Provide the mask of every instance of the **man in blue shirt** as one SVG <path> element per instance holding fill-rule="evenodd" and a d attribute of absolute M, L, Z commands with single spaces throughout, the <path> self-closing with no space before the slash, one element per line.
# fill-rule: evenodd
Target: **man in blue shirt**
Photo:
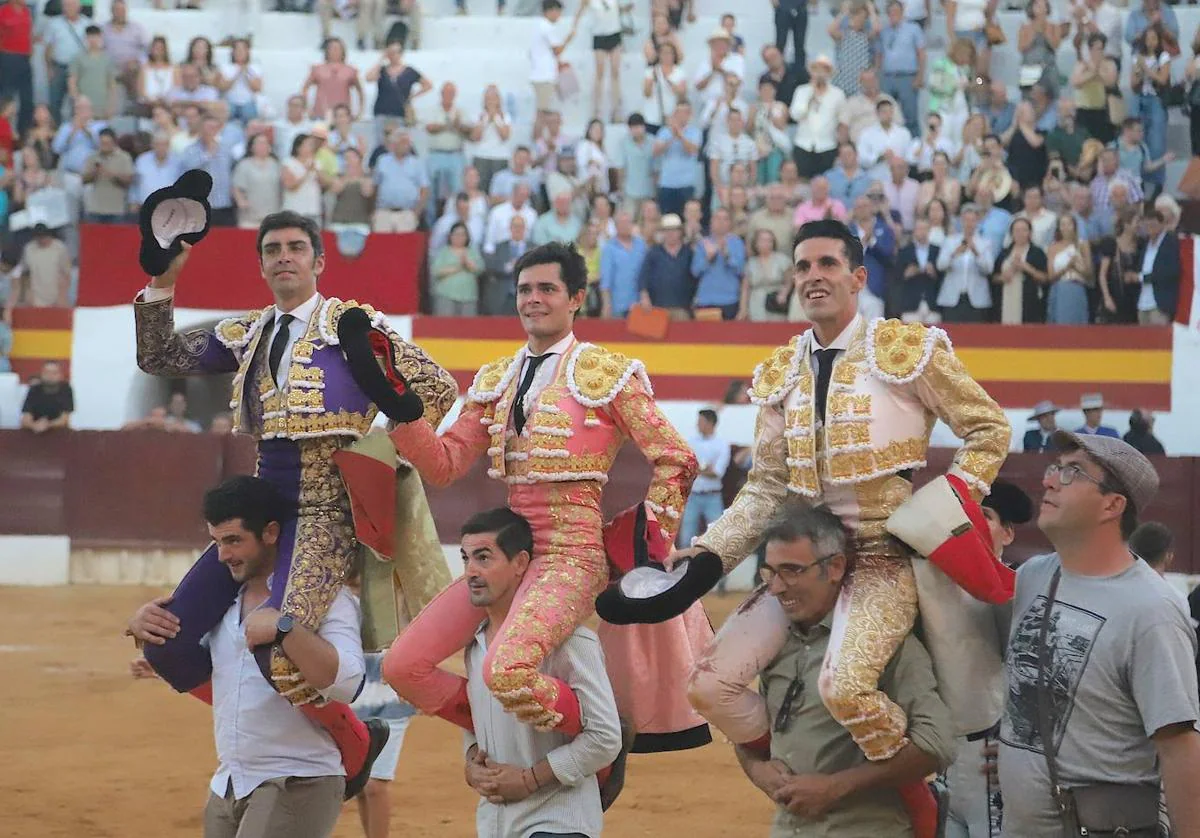
<path fill-rule="evenodd" d="M 871 187 L 871 177 L 859 167 L 857 149 L 851 142 L 841 143 L 838 149 L 838 163 L 825 174 L 828 181 L 830 197 L 841 202 L 845 206 L 850 206 Z"/>
<path fill-rule="evenodd" d="M 1002 80 L 996 79 L 991 82 L 989 93 L 989 104 L 983 111 L 989 122 L 991 133 L 998 136 L 1007 132 L 1015 117 L 1015 104 L 1009 101 L 1007 87 Z"/>
<path fill-rule="evenodd" d="M 52 149 L 59 157 L 60 168 L 65 172 L 80 175 L 89 156 L 99 149 L 99 131 L 108 125 L 103 121 L 93 119 L 93 111 L 91 103 L 86 97 L 80 96 L 75 99 L 75 111 L 71 121 L 61 125 L 52 141 Z"/>
<path fill-rule="evenodd" d="M 702 135 L 699 129 L 689 124 L 691 117 L 691 105 L 681 101 L 668 119 L 667 124 L 660 129 L 653 147 L 653 153 L 659 163 L 658 202 L 660 210 L 665 214 L 669 213 L 682 214 L 686 202 L 693 197 L 698 174 L 699 152 L 702 142 Z"/>
<path fill-rule="evenodd" d="M 619 175 L 620 192 L 624 195 L 623 208 L 634 214 L 643 201 L 655 198 L 654 169 L 654 139 L 647 136 L 645 118 L 639 113 L 632 113 L 628 119 L 628 134 L 621 140 L 616 162 Z"/>
<path fill-rule="evenodd" d="M 894 264 L 897 252 L 897 242 L 889 224 L 885 221 L 875 205 L 866 195 L 857 198 L 854 202 L 849 228 L 862 242 L 864 249 L 864 264 L 868 275 L 866 287 L 859 293 L 858 310 L 868 319 L 884 316 L 888 290 L 888 278 Z"/>
<path fill-rule="evenodd" d="M 1173 10 L 1159 0 L 1143 0 L 1140 8 L 1132 10 L 1127 17 L 1124 35 L 1126 42 L 1132 45 L 1135 40 L 1151 25 L 1158 22 L 1179 41 L 1180 32 L 1179 23 Z"/>
<path fill-rule="evenodd" d="M 411 139 L 407 131 L 399 130 L 394 133 L 390 141 L 391 153 L 380 158 L 374 167 L 374 180 L 378 188 L 373 226 L 377 232 L 407 232 L 414 230 L 429 198 L 430 186 L 427 168 L 412 152 Z"/>
<path fill-rule="evenodd" d="M 987 186 L 980 186 L 975 193 L 975 202 L 980 210 L 979 234 L 991 243 L 994 253 L 999 254 L 1002 250 L 1012 222 L 1012 213 L 994 205 L 994 195 L 991 188 Z"/>
<path fill-rule="evenodd" d="M 1104 406 L 1103 395 L 1099 393 L 1088 393 L 1081 396 L 1080 407 L 1084 416 L 1085 424 L 1076 430 L 1076 434 L 1103 436 L 1119 439 L 1120 435 L 1116 429 L 1101 424 Z"/>
<path fill-rule="evenodd" d="M 211 225 L 223 227 L 233 227 L 237 224 L 232 189 L 232 170 L 234 161 L 231 149 L 222 143 L 220 135 L 222 128 L 220 121 L 215 115 L 206 115 L 201 124 L 200 138 L 186 149 L 181 157 L 181 164 L 185 170 L 202 169 L 212 177 L 213 185 L 208 198 L 211 209 Z"/>
<path fill-rule="evenodd" d="M 701 239 L 693 249 L 692 274 L 697 278 L 697 288 L 693 308 L 720 308 L 723 320 L 733 320 L 739 315 L 742 277 L 746 262 L 745 246 L 740 238 L 732 233 L 732 220 L 727 208 L 718 208 L 712 214 L 710 235 Z"/>
<path fill-rule="evenodd" d="M 151 149 L 139 155 L 135 162 L 135 180 L 130 192 L 130 205 L 136 212 L 151 193 L 159 189 L 172 185 L 184 171 L 178 158 L 170 152 L 170 137 L 161 131 L 153 136 Z"/>
<path fill-rule="evenodd" d="M 694 283 L 691 273 L 692 250 L 684 241 L 683 222 L 677 214 L 667 214 L 662 218 L 659 228 L 662 242 L 649 249 L 640 276 L 640 299 L 643 305 L 665 308 L 673 320 L 685 320 L 690 318 L 690 308 L 694 293 Z"/>
<path fill-rule="evenodd" d="M 601 317 L 625 318 L 633 305 L 639 300 L 640 276 L 647 249 L 646 244 L 635 232 L 633 220 L 628 212 L 619 211 L 614 218 L 617 235 L 606 243 L 601 251 L 600 272 L 600 288 L 602 299 Z"/>
<path fill-rule="evenodd" d="M 881 53 L 881 90 L 898 102 L 905 119 L 905 126 L 914 137 L 920 136 L 918 116 L 918 93 L 922 84 L 926 57 L 924 33 L 918 24 L 904 19 L 904 4 L 899 0 L 889 0 L 887 7 L 887 22 L 880 31 L 879 42 Z"/>

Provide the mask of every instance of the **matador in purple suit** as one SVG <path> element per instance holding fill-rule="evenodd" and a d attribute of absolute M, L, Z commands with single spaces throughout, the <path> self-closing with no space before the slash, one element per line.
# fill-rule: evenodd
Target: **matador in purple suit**
<path fill-rule="evenodd" d="M 290 211 L 268 215 L 259 228 L 257 244 L 261 273 L 274 296 L 274 305 L 220 322 L 215 328 L 174 332 L 173 289 L 188 256 L 189 245 L 175 245 L 180 253 L 135 299 L 138 367 L 153 375 L 170 377 L 235 372 L 231 402 L 235 431 L 257 437 L 257 475 L 278 487 L 297 508 L 297 517 L 283 524 L 269 607 L 280 612 L 277 641 L 254 652 L 264 675 L 291 704 L 330 733 L 340 749 L 347 773 L 347 797 L 361 786 L 387 734 L 359 723 L 347 705 L 325 702 L 314 687 L 305 683 L 278 643 L 295 622 L 316 630 L 359 550 L 355 527 L 358 499 L 353 508 L 346 475 L 348 447 L 366 435 L 380 410 L 396 422 L 423 416 L 436 426 L 458 395 L 454 380 L 414 345 L 401 338 L 372 307 L 321 296 L 315 286 L 325 264 L 320 232 L 313 222 Z M 154 670 L 175 689 L 211 701 L 211 660 L 201 641 L 234 601 L 239 585 L 219 562 L 212 544 L 180 583 L 167 607 L 179 620 L 179 632 L 162 643 L 145 643 L 144 655 Z"/>

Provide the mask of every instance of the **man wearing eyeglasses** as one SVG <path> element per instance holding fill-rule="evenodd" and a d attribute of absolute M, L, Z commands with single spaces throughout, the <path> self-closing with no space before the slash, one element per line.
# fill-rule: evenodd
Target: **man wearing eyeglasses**
<path fill-rule="evenodd" d="M 1051 438 L 1059 457 L 1046 468 L 1037 522 L 1057 551 L 1028 560 L 1018 571 L 1007 655 L 1007 700 L 1000 729 L 999 776 L 1004 798 L 1004 834 L 1026 838 L 1057 838 L 1064 833 L 1060 804 L 1074 803 L 1081 826 L 1098 833 L 1095 795 L 1108 802 L 1127 831 L 1109 829 L 1105 834 L 1158 835 L 1158 789 L 1164 789 L 1173 836 L 1200 836 L 1200 706 L 1197 699 L 1196 638 L 1183 606 L 1160 575 L 1130 552 L 1127 541 L 1158 488 L 1159 478 L 1148 459 L 1120 439 L 1058 431 Z"/>
<path fill-rule="evenodd" d="M 746 777 L 778 805 L 770 838 L 806 838 L 818 836 L 912 836 L 914 831 L 899 791 L 948 766 L 955 754 L 953 726 L 948 709 L 939 695 L 930 657 L 918 639 L 909 634 L 889 661 L 878 686 L 907 716 L 906 743 L 890 760 L 869 762 L 847 730 L 830 713 L 821 699 L 818 683 L 834 623 L 833 614 L 848 573 L 847 536 L 840 520 L 828 508 L 795 504 L 765 531 L 766 560 L 760 574 L 766 587 L 755 594 L 784 618 L 761 628 L 783 633 L 781 649 L 772 660 L 755 662 L 772 729 L 770 754 L 741 745 L 735 750 Z"/>

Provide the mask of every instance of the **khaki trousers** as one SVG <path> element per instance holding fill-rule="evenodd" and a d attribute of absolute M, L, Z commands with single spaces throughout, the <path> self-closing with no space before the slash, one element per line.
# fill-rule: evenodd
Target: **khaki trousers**
<path fill-rule="evenodd" d="M 1138 322 L 1142 325 L 1152 325 L 1156 326 L 1169 325 L 1171 321 L 1167 315 L 1158 309 L 1138 312 Z"/>
<path fill-rule="evenodd" d="M 223 798 L 211 793 L 203 815 L 203 838 L 327 838 L 332 832 L 342 808 L 345 778 L 338 775 L 306 778 L 293 777 L 273 779 L 265 782 L 244 799 L 235 801 L 231 785 Z"/>

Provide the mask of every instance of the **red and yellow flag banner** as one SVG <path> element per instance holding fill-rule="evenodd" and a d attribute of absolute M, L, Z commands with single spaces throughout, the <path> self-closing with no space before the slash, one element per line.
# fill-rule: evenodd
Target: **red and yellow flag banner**
<path fill-rule="evenodd" d="M 1047 326 L 953 325 L 946 327 L 957 352 L 970 371 L 1003 407 L 1024 408 L 1046 398 L 1062 405 L 1077 404 L 1081 393 L 1102 392 L 1108 405 L 1121 408 L 1171 409 L 1172 332 L 1170 328 L 1099 326 Z M 777 346 L 808 327 L 803 324 L 727 322 L 723 323 L 673 322 L 664 340 L 651 340 L 630 334 L 623 321 L 581 320 L 576 325 L 576 336 L 643 360 L 659 399 L 712 401 L 722 399 L 732 379 L 749 380 L 755 367 Z M 451 318 L 415 317 L 412 338 L 466 387 L 480 366 L 516 350 L 525 338 L 516 318 Z"/>
<path fill-rule="evenodd" d="M 17 307 L 13 313 L 13 345 L 10 359 L 12 368 L 24 382 L 38 373 L 45 361 L 58 361 L 63 365 L 65 374 L 69 376 L 72 347 L 73 308 L 47 308 Z"/>

